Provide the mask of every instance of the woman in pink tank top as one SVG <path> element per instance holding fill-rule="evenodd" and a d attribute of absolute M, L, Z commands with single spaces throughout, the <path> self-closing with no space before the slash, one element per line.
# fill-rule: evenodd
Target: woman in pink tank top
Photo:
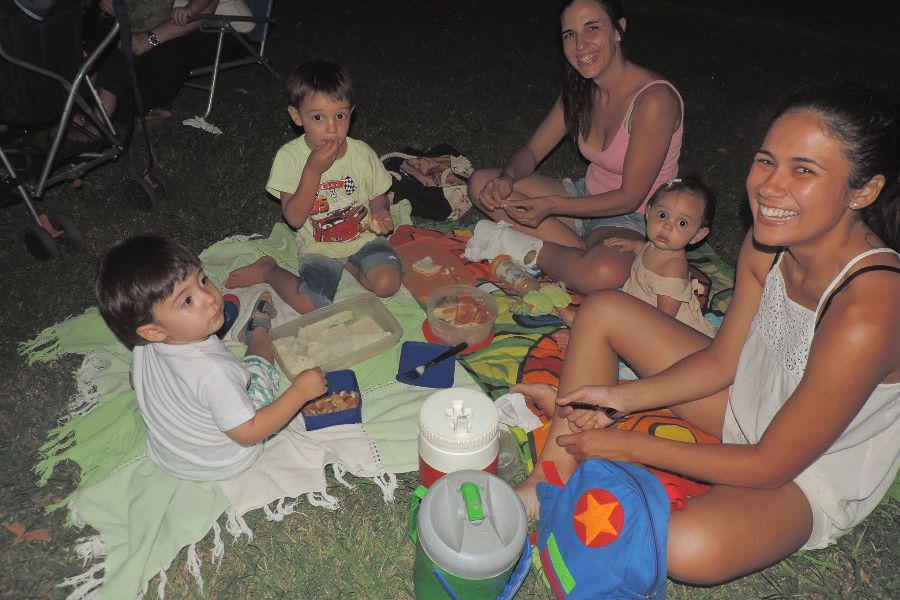
<path fill-rule="evenodd" d="M 514 228 L 544 240 L 536 262 L 544 273 L 581 293 L 620 286 L 628 277 L 634 255 L 604 246 L 604 239 L 615 237 L 643 240 L 646 231 L 643 213 L 646 201 L 658 186 L 676 176 L 683 132 L 683 102 L 674 87 L 656 74 L 627 60 L 621 46 L 626 27 L 624 11 L 619 0 L 570 0 L 561 12 L 561 34 L 566 63 L 564 91 L 527 143 L 516 151 L 503 167 L 476 171 L 469 180 L 469 196 L 492 220 L 510 222 Z M 561 180 L 534 172 L 538 166 L 567 135 L 571 137 L 590 164 L 582 181 Z"/>

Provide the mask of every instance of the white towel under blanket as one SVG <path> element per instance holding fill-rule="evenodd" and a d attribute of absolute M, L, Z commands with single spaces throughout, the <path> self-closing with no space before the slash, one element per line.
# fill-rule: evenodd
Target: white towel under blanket
<path fill-rule="evenodd" d="M 325 466 L 333 463 L 336 477 L 349 486 L 342 476 L 347 472 L 359 477 L 373 478 L 381 488 L 385 501 L 392 500 L 397 478 L 385 472 L 375 446 L 359 424 L 341 425 L 310 432 L 302 431 L 302 422 L 299 427 L 289 426 L 268 441 L 259 459 L 248 469 L 234 478 L 220 482 L 220 487 L 229 501 L 231 511 L 239 515 L 267 505 L 277 500 L 294 498 L 307 493 L 311 502 L 334 509 L 338 508 L 336 500 L 326 493 Z"/>

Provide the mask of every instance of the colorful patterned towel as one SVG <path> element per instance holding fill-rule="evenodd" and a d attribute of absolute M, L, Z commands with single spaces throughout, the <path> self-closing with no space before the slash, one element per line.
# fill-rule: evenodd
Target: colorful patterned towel
<path fill-rule="evenodd" d="M 461 357 L 460 361 L 491 397 L 496 398 L 506 393 L 509 387 L 516 383 L 546 383 L 557 387 L 568 340 L 569 329 L 555 324 L 520 318 L 510 310 L 518 301 L 518 297 L 505 291 L 503 283 L 493 280 L 488 263 L 472 263 L 463 257 L 466 242 L 471 236 L 470 230 L 452 230 L 445 233 L 408 226 L 399 227 L 390 242 L 397 246 L 422 238 L 434 238 L 462 261 L 471 274 L 480 282 L 491 281 L 502 289 L 494 294 L 500 309 L 495 329 L 495 337 L 487 348 L 466 356 Z M 731 297 L 734 280 L 734 270 L 705 244 L 688 254 L 693 273 L 707 288 L 708 307 L 715 313 L 724 314 Z M 668 438 L 709 442 L 715 439 L 673 417 L 666 411 L 659 411 L 665 427 L 645 427 L 646 431 Z M 543 445 L 547 432 L 546 428 L 537 430 L 527 436 L 520 430 L 515 432 L 521 443 L 523 457 L 529 470 Z M 620 365 L 620 379 L 627 380 L 636 378 L 625 365 Z M 575 301 L 580 302 L 581 298 L 575 294 Z"/>

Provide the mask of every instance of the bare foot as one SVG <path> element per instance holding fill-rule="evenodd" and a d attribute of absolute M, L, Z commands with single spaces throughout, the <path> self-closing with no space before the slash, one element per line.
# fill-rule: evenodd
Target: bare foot
<path fill-rule="evenodd" d="M 526 400 L 537 406 L 548 417 L 552 417 L 556 407 L 556 399 L 558 394 L 556 390 L 548 384 L 539 383 L 537 384 L 517 384 L 509 388 L 511 392 L 521 393 L 525 396 Z"/>
<path fill-rule="evenodd" d="M 171 118 L 174 114 L 173 110 L 163 107 L 158 107 L 160 108 L 149 109 L 145 115 L 145 120 L 149 121 L 160 120 Z"/>
<path fill-rule="evenodd" d="M 571 329 L 567 328 L 561 328 L 551 334 L 551 339 L 556 342 L 562 355 L 565 356 L 571 333 Z"/>
<path fill-rule="evenodd" d="M 558 315 L 561 320 L 567 325 L 571 327 L 571 326 L 574 321 L 577 310 L 574 306 L 570 306 L 559 310 Z"/>
<path fill-rule="evenodd" d="M 534 477 L 539 469 L 535 469 L 531 476 L 515 488 L 516 495 L 518 495 L 524 506 L 527 518 L 538 518 L 540 505 L 537 497 L 536 490 L 537 483 L 544 480 Z"/>
<path fill-rule="evenodd" d="M 252 263 L 243 267 L 236 269 L 229 274 L 225 281 L 225 287 L 232 289 L 247 287 L 265 282 L 265 276 L 268 271 L 277 265 L 274 259 L 268 256 L 264 256 Z"/>

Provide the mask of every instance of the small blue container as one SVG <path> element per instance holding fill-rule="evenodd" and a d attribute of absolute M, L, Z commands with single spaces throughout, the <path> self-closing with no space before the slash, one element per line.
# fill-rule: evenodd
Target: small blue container
<path fill-rule="evenodd" d="M 337 425 L 359 423 L 361 422 L 361 408 L 362 400 L 357 380 L 354 371 L 348 369 L 329 372 L 325 375 L 327 383 L 327 394 L 342 392 L 355 392 L 360 400 L 356 407 L 340 411 L 319 415 L 309 416 L 303 415 L 304 420 L 307 431 L 317 430 Z"/>
<path fill-rule="evenodd" d="M 223 310 L 224 320 L 223 325 L 216 333 L 217 337 L 222 338 L 225 336 L 234 324 L 239 314 L 239 306 L 234 301 L 226 300 L 223 305 Z"/>

